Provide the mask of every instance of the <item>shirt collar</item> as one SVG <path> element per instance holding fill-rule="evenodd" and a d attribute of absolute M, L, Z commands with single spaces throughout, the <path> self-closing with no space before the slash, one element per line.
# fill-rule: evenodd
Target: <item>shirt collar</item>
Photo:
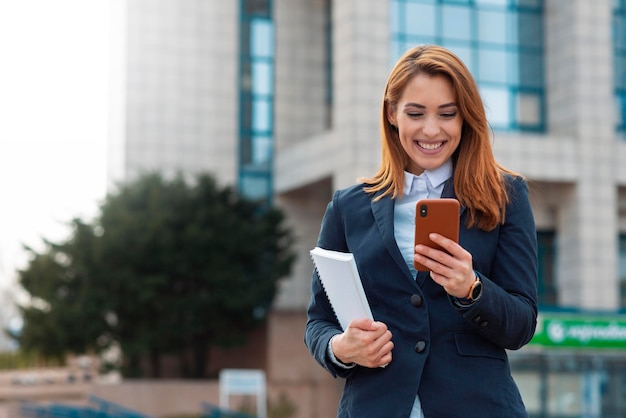
<path fill-rule="evenodd" d="M 452 175 L 452 163 L 450 159 L 443 164 L 439 167 L 433 170 L 426 170 L 419 176 L 417 176 L 404 170 L 404 194 L 407 195 L 410 193 L 414 179 L 418 177 L 426 178 L 435 189 L 449 179 Z"/>

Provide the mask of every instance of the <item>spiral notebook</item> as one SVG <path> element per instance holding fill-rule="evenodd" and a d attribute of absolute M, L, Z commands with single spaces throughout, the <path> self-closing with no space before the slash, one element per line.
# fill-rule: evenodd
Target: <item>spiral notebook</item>
<path fill-rule="evenodd" d="M 316 247 L 309 251 L 323 287 L 342 329 L 346 329 L 351 320 L 358 318 L 365 318 L 374 319 L 364 291 L 354 258 L 353 254 L 334 251 Z"/>

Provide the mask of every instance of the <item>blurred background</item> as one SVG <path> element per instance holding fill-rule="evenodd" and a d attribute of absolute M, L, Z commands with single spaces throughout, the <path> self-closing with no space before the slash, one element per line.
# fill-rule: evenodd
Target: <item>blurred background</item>
<path fill-rule="evenodd" d="M 77 216 L 92 216 L 106 191 L 106 159 L 108 123 L 110 54 L 110 5 L 108 1 L 88 2 L 65 0 L 52 2 L 30 0 L 16 3 L 0 2 L 0 49 L 4 57 L 0 78 L 0 189 L 4 195 L 0 219 L 0 290 L 2 301 L 16 297 L 15 269 L 24 267 L 27 259 L 22 244 L 40 248 L 42 236 L 57 240 L 67 233 L 66 222 Z M 3 305 L 1 316 L 5 326 L 8 320 L 20 325 L 8 302 Z M 2 333 L 0 337 L 0 348 L 5 349 L 11 344 Z"/>
<path fill-rule="evenodd" d="M 373 174 L 379 165 L 379 128 L 381 100 L 387 74 L 401 53 L 416 44 L 435 43 L 451 49 L 465 61 L 479 84 L 493 131 L 493 146 L 499 163 L 528 177 L 538 234 L 540 319 L 532 344 L 508 355 L 531 417 L 626 417 L 626 3 L 622 0 L 308 0 L 116 0 L 95 2 L 31 0 L 0 5 L 0 46 L 6 56 L 0 78 L 0 166 L 3 195 L 0 242 L 3 326 L 18 335 L 24 323 L 16 304 L 27 305 L 33 295 L 22 288 L 16 269 L 32 269 L 24 243 L 44 255 L 49 249 L 41 238 L 59 242 L 74 234 L 68 224 L 75 216 L 88 222 L 102 213 L 99 207 L 125 185 L 141 183 L 144 173 L 158 172 L 168 180 L 181 173 L 188 179 L 209 172 L 221 187 L 232 187 L 240 197 L 283 213 L 294 240 L 290 247 L 296 256 L 257 327 L 245 331 L 246 337 L 237 346 L 212 346 L 203 379 L 187 379 L 172 356 L 156 356 L 161 372 L 157 379 L 143 373 L 104 380 L 109 374 L 91 365 L 90 380 L 71 400 L 78 405 L 93 395 L 153 416 L 172 416 L 176 413 L 197 414 L 202 402 L 218 403 L 218 372 L 226 368 L 262 370 L 266 374 L 270 417 L 307 417 L 334 416 L 342 382 L 333 380 L 311 359 L 302 342 L 312 266 L 307 251 L 315 245 L 321 218 L 334 190 L 354 184 L 356 177 Z M 87 367 L 81 353 L 68 351 L 62 373 Z M 6 337 L 0 347 L 20 353 L 19 339 Z M 16 392 L 5 392 L 7 406 L 16 399 Z M 25 389 L 7 379 L 9 390 Z M 90 365 L 101 363 L 99 356 L 90 356 Z"/>

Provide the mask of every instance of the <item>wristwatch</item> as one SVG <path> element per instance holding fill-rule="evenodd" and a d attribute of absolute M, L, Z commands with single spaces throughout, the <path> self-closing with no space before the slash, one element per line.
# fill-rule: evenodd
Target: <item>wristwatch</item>
<path fill-rule="evenodd" d="M 482 294 L 482 283 L 477 275 L 475 280 L 470 287 L 469 292 L 467 297 L 460 298 L 456 298 L 460 305 L 465 306 L 472 304 L 480 298 Z"/>
<path fill-rule="evenodd" d="M 478 300 L 482 294 L 482 283 L 478 277 L 476 275 L 476 279 L 471 286 L 469 290 L 468 296 L 464 299 L 470 300 L 468 301 L 474 302 Z"/>

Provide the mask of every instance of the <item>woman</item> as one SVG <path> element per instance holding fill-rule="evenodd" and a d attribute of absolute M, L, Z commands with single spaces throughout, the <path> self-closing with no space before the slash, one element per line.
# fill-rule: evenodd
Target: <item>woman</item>
<path fill-rule="evenodd" d="M 382 109 L 382 165 L 376 174 L 357 185 L 335 192 L 323 219 L 317 245 L 325 249 L 353 253 L 375 320 L 354 319 L 344 331 L 339 326 L 315 272 L 312 283 L 313 294 L 308 310 L 305 343 L 316 360 L 334 376 L 347 378 L 337 417 L 446 417 L 482 418 L 527 417 L 523 401 L 512 378 L 505 349 L 519 349 L 532 338 L 537 321 L 537 288 L 536 231 L 524 179 L 496 163 L 491 150 L 488 125 L 477 85 L 462 61 L 446 49 L 436 46 L 419 46 L 402 55 L 388 78 Z M 461 203 L 459 244 L 434 233 L 429 237 L 446 251 L 413 244 L 415 205 L 420 198 L 455 198 Z M 415 271 L 413 261 L 423 264 L 429 271 Z"/>

